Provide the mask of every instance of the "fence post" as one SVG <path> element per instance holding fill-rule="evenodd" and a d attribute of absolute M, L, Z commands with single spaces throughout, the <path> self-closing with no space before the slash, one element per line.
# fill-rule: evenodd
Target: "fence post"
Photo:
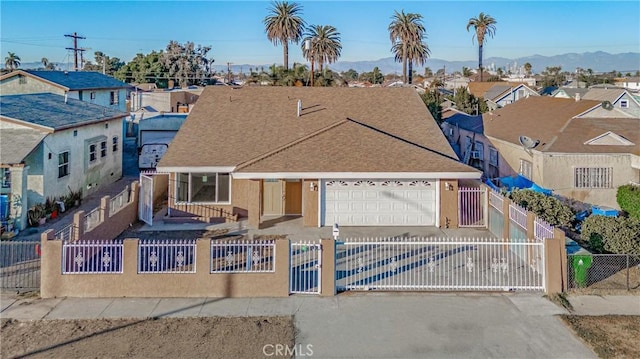
<path fill-rule="evenodd" d="M 554 238 L 559 241 L 561 256 L 562 283 L 562 291 L 564 292 L 568 290 L 568 258 L 566 250 L 566 240 L 564 231 L 557 228 L 554 228 L 553 232 Z"/>
<path fill-rule="evenodd" d="M 511 201 L 508 197 L 504 196 L 503 199 L 503 234 L 501 238 L 506 239 L 510 237 L 510 209 L 509 209 Z"/>
<path fill-rule="evenodd" d="M 48 229 L 41 234 L 40 251 L 41 260 L 40 271 L 40 297 L 45 298 L 56 297 L 56 290 L 61 286 L 59 281 L 62 271 L 62 247 L 63 241 L 54 240 L 55 238 L 55 233 L 52 229 Z"/>
<path fill-rule="evenodd" d="M 100 208 L 101 214 L 100 219 L 100 223 L 104 223 L 109 217 L 110 219 L 110 202 L 111 196 L 107 195 L 102 197 L 100 203 Z"/>
<path fill-rule="evenodd" d="M 564 247 L 564 242 L 556 238 L 551 239 L 544 239 L 545 275 L 545 288 L 546 294 L 554 294 L 561 293 L 563 289 L 562 251 L 562 247 Z"/>
<path fill-rule="evenodd" d="M 74 231 L 73 241 L 77 241 L 82 239 L 84 236 L 85 223 L 86 219 L 85 218 L 85 214 L 84 210 L 79 210 L 74 213 L 73 221 Z"/>
<path fill-rule="evenodd" d="M 332 239 L 321 239 L 320 242 L 322 250 L 321 266 L 320 271 L 322 272 L 321 285 L 321 296 L 336 296 L 335 274 L 336 272 L 335 265 L 335 256 L 336 242 Z"/>

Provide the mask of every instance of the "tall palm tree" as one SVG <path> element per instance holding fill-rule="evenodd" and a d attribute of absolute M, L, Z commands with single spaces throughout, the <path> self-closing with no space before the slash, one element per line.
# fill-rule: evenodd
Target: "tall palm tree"
<path fill-rule="evenodd" d="M 406 13 L 406 15 L 403 10 L 400 12 L 395 11 L 388 29 L 392 46 L 392 52 L 394 46 L 399 43 L 400 45 L 396 49 L 396 54 L 400 53 L 403 65 L 403 82 L 407 83 L 407 65 L 409 52 L 407 47 L 413 45 L 421 43 L 425 29 L 422 20 L 422 15 L 414 13 Z"/>
<path fill-rule="evenodd" d="M 328 25 L 313 25 L 308 27 L 303 36 L 302 45 L 303 56 L 310 61 L 318 63 L 320 72 L 323 72 L 323 63 L 333 63 L 338 59 L 341 53 L 342 46 L 340 42 L 340 34 L 335 27 Z M 308 39 L 311 45 L 309 50 L 306 48 L 305 44 Z"/>
<path fill-rule="evenodd" d="M 41 62 L 45 70 L 53 70 L 55 67 L 55 65 L 49 61 L 46 57 L 43 57 L 41 60 Z"/>
<path fill-rule="evenodd" d="M 20 62 L 21 60 L 19 56 L 12 52 L 8 52 L 8 56 L 6 57 L 5 58 L 5 66 L 8 70 L 12 71 L 16 69 L 20 66 Z"/>
<path fill-rule="evenodd" d="M 494 18 L 481 12 L 477 18 L 470 18 L 466 27 L 467 31 L 469 31 L 470 27 L 474 27 L 475 31 L 474 38 L 477 38 L 479 50 L 479 61 L 480 81 L 484 80 L 483 79 L 483 74 L 482 57 L 483 47 L 486 35 L 493 37 L 496 30 L 495 26 L 497 22 Z"/>
<path fill-rule="evenodd" d="M 289 42 L 298 43 L 302 37 L 303 31 L 305 24 L 304 20 L 299 16 L 302 11 L 302 6 L 296 3 L 289 3 L 285 1 L 276 1 L 271 4 L 269 15 L 265 17 L 263 21 L 268 39 L 275 45 L 282 44 L 284 56 L 284 69 L 288 71 L 288 46 Z"/>
<path fill-rule="evenodd" d="M 391 51 L 395 53 L 395 60 L 399 62 L 403 60 L 403 52 L 401 51 L 406 51 L 406 55 L 408 66 L 408 84 L 412 84 L 413 72 L 413 65 L 415 64 L 424 65 L 430 54 L 430 51 L 426 43 L 422 41 L 415 41 L 404 46 L 404 43 L 398 42 L 393 46 Z"/>

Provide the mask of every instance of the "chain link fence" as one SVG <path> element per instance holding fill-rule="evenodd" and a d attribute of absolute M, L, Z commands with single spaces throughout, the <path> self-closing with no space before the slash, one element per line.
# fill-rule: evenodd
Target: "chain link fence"
<path fill-rule="evenodd" d="M 606 292 L 623 290 L 628 291 L 636 291 L 640 292 L 640 256 L 627 254 L 573 254 L 568 256 L 568 290 L 578 292 L 589 292 L 606 294 Z"/>

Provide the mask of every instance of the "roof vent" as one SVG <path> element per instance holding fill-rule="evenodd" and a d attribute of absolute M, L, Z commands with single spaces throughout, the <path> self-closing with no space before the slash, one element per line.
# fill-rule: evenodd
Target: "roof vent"
<path fill-rule="evenodd" d="M 581 100 L 581 98 L 580 93 L 576 93 L 575 96 L 575 101 L 577 102 Z"/>
<path fill-rule="evenodd" d="M 65 104 L 68 103 L 68 94 L 66 91 L 64 94 L 64 100 Z"/>
<path fill-rule="evenodd" d="M 298 100 L 297 105 L 297 116 L 300 117 L 301 115 L 302 108 L 302 104 L 301 100 Z"/>

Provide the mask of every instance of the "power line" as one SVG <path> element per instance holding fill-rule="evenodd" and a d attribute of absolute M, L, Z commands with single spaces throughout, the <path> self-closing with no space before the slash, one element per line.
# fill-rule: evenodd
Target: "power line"
<path fill-rule="evenodd" d="M 82 48 L 78 48 L 78 39 L 86 39 L 86 37 L 78 36 L 76 32 L 74 32 L 73 35 L 66 34 L 63 36 L 73 38 L 73 48 L 65 48 L 68 50 L 73 50 L 74 52 L 74 71 L 78 71 L 78 54 L 79 52 L 82 57 L 82 53 L 86 50 Z"/>

